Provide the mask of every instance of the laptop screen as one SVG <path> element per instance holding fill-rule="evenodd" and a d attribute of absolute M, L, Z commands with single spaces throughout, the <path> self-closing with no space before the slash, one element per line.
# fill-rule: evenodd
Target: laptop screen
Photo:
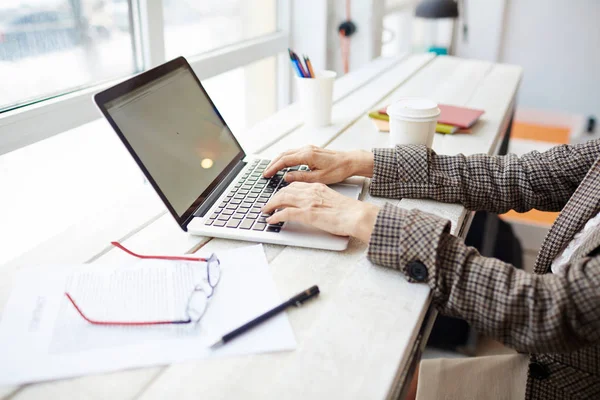
<path fill-rule="evenodd" d="M 190 214 L 204 199 L 208 192 L 215 187 L 232 166 L 232 162 L 243 158 L 243 151 L 191 70 L 186 63 L 105 103 L 103 107 L 120 131 L 123 140 L 128 142 L 130 149 L 143 165 L 155 186 L 180 218 Z"/>

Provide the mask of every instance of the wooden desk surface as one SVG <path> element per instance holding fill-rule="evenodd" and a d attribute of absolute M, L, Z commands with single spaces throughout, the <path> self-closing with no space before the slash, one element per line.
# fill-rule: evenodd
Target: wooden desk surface
<path fill-rule="evenodd" d="M 0 387 L 0 399 L 42 398 L 47 399 L 80 398 L 98 399 L 227 398 L 386 398 L 398 392 L 398 373 L 405 368 L 425 311 L 429 307 L 428 299 L 404 308 L 407 291 L 413 290 L 400 273 L 383 268 L 366 266 L 363 261 L 367 245 L 353 239 L 345 252 L 334 252 L 269 245 L 265 249 L 276 285 L 282 298 L 318 282 L 323 292 L 318 301 L 312 302 L 300 311 L 288 313 L 298 344 L 296 351 L 202 361 L 139 369 L 15 387 Z M 362 148 L 387 147 L 387 134 L 379 133 L 365 113 L 405 96 L 423 96 L 439 102 L 480 108 L 486 111 L 471 135 L 435 136 L 433 147 L 438 153 L 451 154 L 494 153 L 509 121 L 522 72 L 520 67 L 425 54 L 378 60 L 336 81 L 332 126 L 320 129 L 302 128 L 298 105 L 292 104 L 238 137 L 246 152 L 271 157 L 288 148 L 314 144 L 340 150 Z M 6 303 L 15 271 L 22 265 L 44 263 L 109 261 L 121 258 L 123 254 L 109 248 L 102 234 L 89 235 L 79 227 L 75 227 L 0 268 L 0 311 Z M 181 231 L 169 215 L 163 214 L 122 238 L 125 245 L 140 252 L 171 254 L 196 251 L 207 252 L 245 246 L 249 243 L 191 236 Z M 453 234 L 462 234 L 469 214 L 462 206 L 423 200 L 384 200 L 365 194 L 364 200 L 381 204 L 385 201 L 407 208 L 418 208 L 443 216 L 451 221 Z M 98 129 L 109 129 L 103 121 L 98 121 Z"/>

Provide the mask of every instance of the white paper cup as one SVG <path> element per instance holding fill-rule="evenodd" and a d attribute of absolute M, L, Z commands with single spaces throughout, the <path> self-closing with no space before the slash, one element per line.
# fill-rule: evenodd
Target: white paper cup
<path fill-rule="evenodd" d="M 316 78 L 301 78 L 296 75 L 296 82 L 299 99 L 303 113 L 304 124 L 309 127 L 323 127 L 331 124 L 332 99 L 333 91 L 333 84 L 337 74 L 333 71 L 315 71 Z"/>
<path fill-rule="evenodd" d="M 424 145 L 431 148 L 436 128 L 437 119 L 441 113 L 437 103 L 427 99 L 419 98 L 403 98 L 387 107 L 387 112 L 390 122 L 390 146 L 411 144 Z"/>

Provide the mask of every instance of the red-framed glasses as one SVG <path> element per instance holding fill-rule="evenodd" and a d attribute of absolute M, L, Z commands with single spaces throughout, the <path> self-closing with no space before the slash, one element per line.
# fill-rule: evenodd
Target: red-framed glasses
<path fill-rule="evenodd" d="M 87 316 L 69 293 L 65 291 L 65 295 L 80 316 L 86 321 L 93 325 L 124 326 L 142 326 L 157 325 L 198 323 L 206 311 L 210 297 L 211 298 L 220 279 L 220 262 L 214 252 L 210 257 L 206 258 L 186 256 L 163 256 L 143 255 L 135 253 L 117 242 L 111 242 L 112 245 L 135 257 L 142 259 L 152 259 L 178 261 L 182 261 L 201 262 L 205 264 L 205 268 L 206 273 L 203 277 L 203 283 L 195 286 L 187 301 L 186 310 L 187 319 L 177 320 L 132 321 L 114 321 L 98 320 Z"/>

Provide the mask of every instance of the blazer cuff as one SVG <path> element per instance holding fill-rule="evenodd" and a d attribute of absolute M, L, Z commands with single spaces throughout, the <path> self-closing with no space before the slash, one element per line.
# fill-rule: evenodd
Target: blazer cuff
<path fill-rule="evenodd" d="M 374 157 L 374 163 L 373 176 L 370 186 L 370 191 L 371 195 L 391 198 L 410 197 L 423 197 L 428 193 L 429 161 L 429 152 L 426 146 L 420 145 L 405 145 L 392 148 L 373 149 Z"/>
<path fill-rule="evenodd" d="M 417 210 L 407 210 L 395 207 L 388 203 L 379 211 L 370 240 L 367 256 L 371 262 L 402 271 L 407 277 L 410 282 L 423 282 L 428 284 L 435 294 L 437 286 L 439 272 L 436 263 L 438 250 L 442 233 L 450 233 L 450 222 L 439 217 Z"/>

